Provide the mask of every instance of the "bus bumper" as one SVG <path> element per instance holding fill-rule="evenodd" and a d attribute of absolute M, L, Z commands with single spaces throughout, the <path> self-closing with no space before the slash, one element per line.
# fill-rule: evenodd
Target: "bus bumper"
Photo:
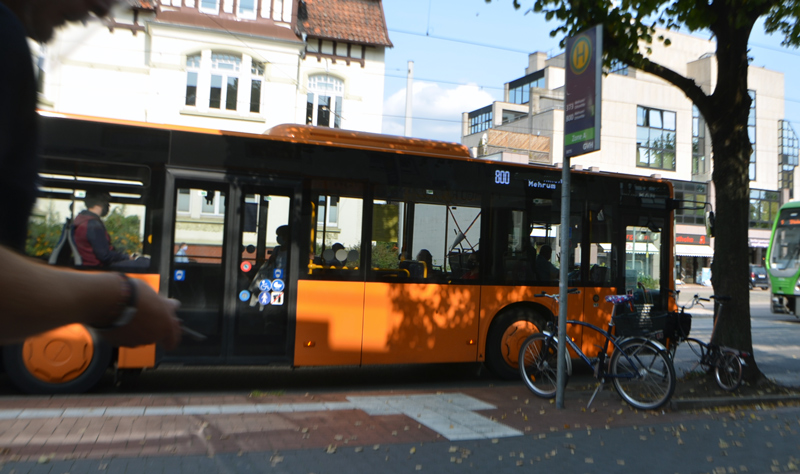
<path fill-rule="evenodd" d="M 796 306 L 794 297 L 790 297 L 779 295 L 773 295 L 772 297 L 771 312 L 777 314 L 792 314 L 796 315 L 795 310 Z"/>

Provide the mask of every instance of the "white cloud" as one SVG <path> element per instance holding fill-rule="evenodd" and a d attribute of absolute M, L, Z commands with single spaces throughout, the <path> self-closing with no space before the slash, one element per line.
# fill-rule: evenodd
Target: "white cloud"
<path fill-rule="evenodd" d="M 462 114 L 491 104 L 496 99 L 489 93 L 474 84 L 447 86 L 425 81 L 415 81 L 413 86 L 412 109 L 412 136 L 446 141 L 459 142 L 461 137 L 461 122 Z M 384 104 L 383 132 L 395 135 L 403 135 L 405 126 L 405 112 L 406 90 L 404 87 L 388 97 Z"/>

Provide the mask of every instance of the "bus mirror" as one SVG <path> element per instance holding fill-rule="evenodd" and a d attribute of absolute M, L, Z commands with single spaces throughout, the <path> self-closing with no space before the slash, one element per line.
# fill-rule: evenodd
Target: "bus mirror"
<path fill-rule="evenodd" d="M 706 234 L 708 238 L 715 237 L 715 215 L 713 211 L 707 211 L 705 214 L 705 220 Z"/>

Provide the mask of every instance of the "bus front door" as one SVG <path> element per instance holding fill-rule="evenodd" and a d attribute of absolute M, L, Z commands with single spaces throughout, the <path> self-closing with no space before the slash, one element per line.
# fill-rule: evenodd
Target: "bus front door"
<path fill-rule="evenodd" d="M 294 190 L 288 187 L 280 191 L 220 182 L 207 182 L 179 178 L 175 183 L 173 257 L 170 265 L 169 296 L 182 302 L 178 314 L 186 326 L 204 335 L 206 339 L 200 340 L 185 336 L 178 348 L 166 354 L 165 360 L 196 364 L 255 363 L 285 360 L 290 349 L 288 345 L 289 311 L 291 303 L 293 272 L 289 270 L 291 239 L 290 219 Z"/>

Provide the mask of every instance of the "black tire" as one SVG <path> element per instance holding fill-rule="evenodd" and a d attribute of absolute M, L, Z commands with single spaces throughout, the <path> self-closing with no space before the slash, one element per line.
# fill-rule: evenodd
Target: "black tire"
<path fill-rule="evenodd" d="M 635 408 L 642 410 L 653 410 L 659 408 L 668 402 L 674 392 L 677 383 L 673 364 L 667 353 L 651 342 L 643 339 L 630 339 L 622 342 L 620 350 L 615 350 L 610 362 L 610 371 L 613 376 L 613 385 L 620 396 L 629 404 Z"/>
<path fill-rule="evenodd" d="M 3 346 L 3 364 L 11 382 L 22 392 L 32 394 L 61 394 L 82 393 L 94 387 L 110 366 L 112 351 L 111 347 L 90 330 L 93 346 L 93 355 L 91 360 L 84 370 L 75 378 L 63 383 L 54 383 L 48 382 L 30 372 L 24 362 L 23 348 L 25 344 L 15 344 Z"/>
<path fill-rule="evenodd" d="M 743 369 L 742 363 L 737 352 L 730 349 L 720 349 L 717 359 L 717 363 L 715 369 L 715 379 L 719 387 L 727 391 L 734 391 L 741 385 Z"/>
<path fill-rule="evenodd" d="M 519 353 L 519 372 L 525 384 L 533 393 L 542 398 L 550 399 L 556 397 L 557 387 L 558 345 L 555 339 L 541 333 L 537 333 L 528 337 L 523 344 Z"/>
<path fill-rule="evenodd" d="M 510 308 L 500 313 L 493 321 L 488 331 L 486 345 L 486 365 L 497 377 L 508 380 L 518 379 L 520 375 L 518 363 L 519 350 L 522 344 L 527 337 L 537 332 L 541 332 L 545 329 L 546 319 L 531 308 Z"/>

